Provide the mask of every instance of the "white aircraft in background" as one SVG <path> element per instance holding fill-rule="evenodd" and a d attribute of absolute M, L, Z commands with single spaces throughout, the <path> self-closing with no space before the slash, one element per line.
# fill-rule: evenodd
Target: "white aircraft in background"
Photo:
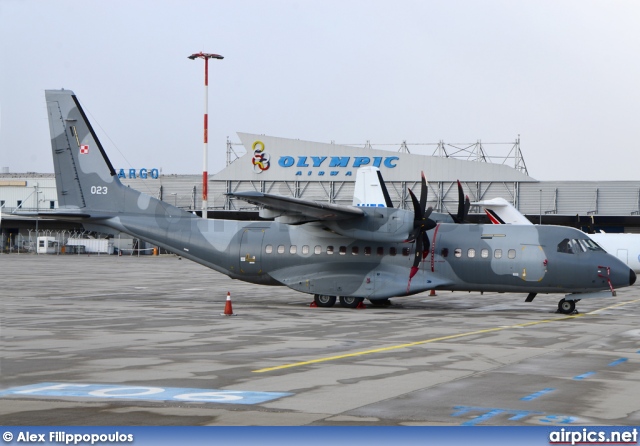
<path fill-rule="evenodd" d="M 637 273 L 640 273 L 640 234 L 616 233 L 611 233 L 600 232 L 587 235 L 610 254 L 615 255 Z M 482 206 L 491 222 L 495 224 L 511 224 L 532 225 L 532 223 L 511 204 L 506 200 L 502 198 L 496 198 L 488 200 L 472 203 L 472 205 Z"/>

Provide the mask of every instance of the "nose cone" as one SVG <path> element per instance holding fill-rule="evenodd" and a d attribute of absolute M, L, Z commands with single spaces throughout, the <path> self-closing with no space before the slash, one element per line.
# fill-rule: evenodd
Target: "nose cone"
<path fill-rule="evenodd" d="M 636 277 L 637 279 L 636 273 L 631 269 L 630 268 L 629 280 L 629 284 L 630 286 L 634 284 L 636 281 Z"/>

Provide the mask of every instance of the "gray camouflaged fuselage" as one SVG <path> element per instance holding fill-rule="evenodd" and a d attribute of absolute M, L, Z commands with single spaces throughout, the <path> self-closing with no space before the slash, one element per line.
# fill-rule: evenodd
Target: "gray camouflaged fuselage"
<path fill-rule="evenodd" d="M 603 251 L 590 249 L 567 252 L 560 248 L 565 240 L 578 241 L 589 238 L 577 229 L 551 226 L 487 225 L 440 223 L 428 232 L 430 248 L 416 275 L 409 282 L 409 272 L 415 257 L 415 243 L 405 242 L 413 225 L 413 212 L 388 208 L 366 209 L 358 215 L 341 220 L 315 221 L 292 225 L 276 221 L 248 222 L 204 219 L 121 184 L 73 92 L 66 90 L 46 91 L 59 205 L 52 217 L 81 222 L 87 229 L 108 232 L 120 231 L 134 236 L 239 280 L 264 285 L 284 285 L 303 293 L 380 299 L 418 293 L 432 289 L 534 293 L 582 293 L 627 286 L 636 279 L 624 263 Z"/>

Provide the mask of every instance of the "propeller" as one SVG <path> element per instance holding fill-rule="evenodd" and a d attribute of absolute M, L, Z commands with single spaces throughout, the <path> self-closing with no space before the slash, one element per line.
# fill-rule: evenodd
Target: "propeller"
<path fill-rule="evenodd" d="M 458 210 L 455 216 L 450 213 L 448 214 L 451 216 L 455 223 L 466 223 L 466 219 L 470 208 L 470 201 L 468 196 L 465 196 L 460 182 L 458 179 L 457 183 L 458 191 Z"/>
<path fill-rule="evenodd" d="M 421 177 L 421 188 L 420 199 L 418 200 L 413 192 L 409 188 L 409 193 L 411 197 L 414 209 L 414 221 L 413 228 L 409 236 L 408 241 L 415 241 L 416 245 L 414 262 L 411 268 L 407 290 L 409 290 L 411 280 L 418 270 L 420 262 L 425 259 L 428 254 L 430 246 L 430 242 L 428 237 L 427 232 L 435 227 L 437 223 L 429 218 L 433 210 L 432 207 L 426 208 L 428 189 L 423 171 Z"/>

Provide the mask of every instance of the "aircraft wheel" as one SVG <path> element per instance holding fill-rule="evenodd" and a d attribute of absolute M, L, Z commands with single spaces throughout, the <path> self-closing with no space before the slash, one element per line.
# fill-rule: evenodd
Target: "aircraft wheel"
<path fill-rule="evenodd" d="M 318 307 L 331 307 L 335 304 L 336 300 L 336 297 L 334 296 L 323 295 L 319 294 L 315 294 L 314 296 L 314 300 Z"/>
<path fill-rule="evenodd" d="M 558 304 L 558 310 L 560 313 L 567 314 L 571 314 L 575 311 L 576 305 L 575 301 L 571 300 L 569 300 L 561 299 Z"/>
<path fill-rule="evenodd" d="M 377 306 L 387 306 L 391 305 L 390 299 L 386 298 L 382 299 L 369 299 L 372 305 Z"/>
<path fill-rule="evenodd" d="M 341 306 L 347 308 L 355 308 L 365 299 L 361 298 L 348 296 L 340 296 L 339 298 Z"/>

